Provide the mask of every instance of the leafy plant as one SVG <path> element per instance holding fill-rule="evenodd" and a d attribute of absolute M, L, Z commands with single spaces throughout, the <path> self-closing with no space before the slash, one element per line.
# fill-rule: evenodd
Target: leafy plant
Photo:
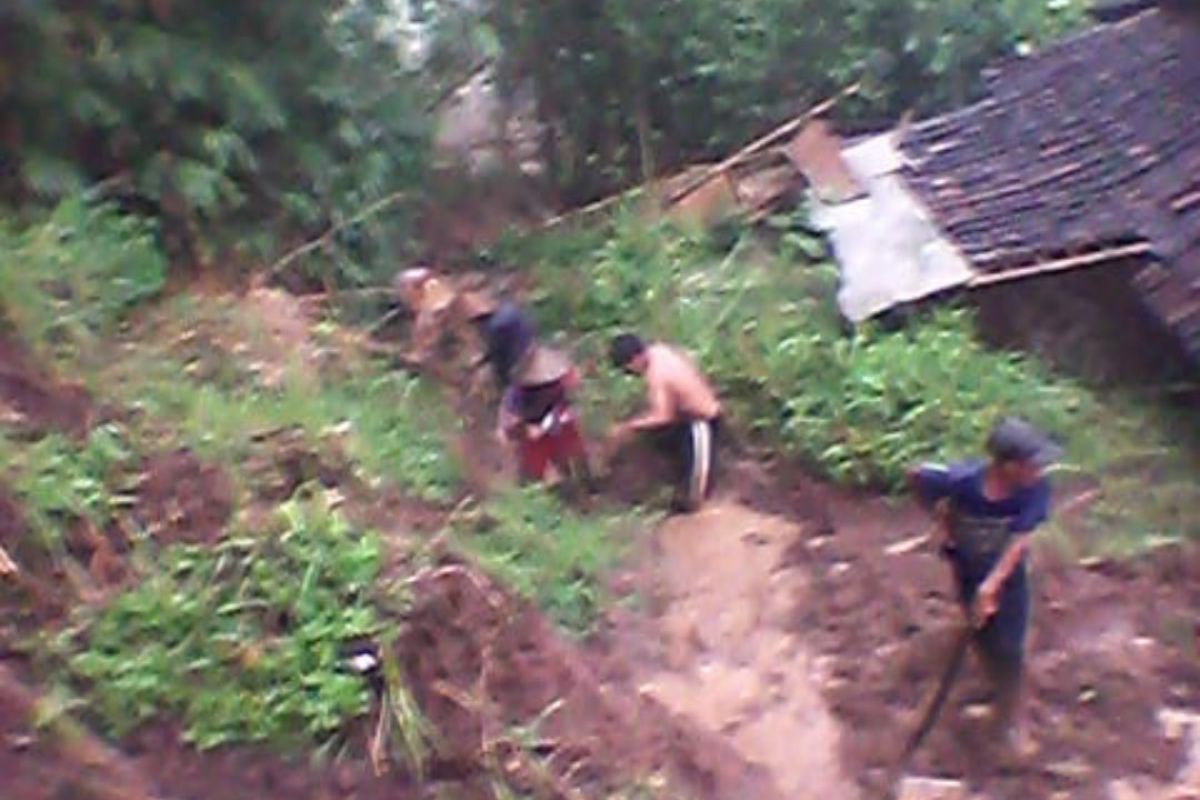
<path fill-rule="evenodd" d="M 341 645 L 348 640 L 376 634 L 380 627 L 375 597 L 383 547 L 375 534 L 358 532 L 317 498 L 296 499 L 283 504 L 271 529 L 228 540 L 215 549 L 174 545 L 161 554 L 161 568 L 88 621 L 69 661 L 70 673 L 87 685 L 90 707 L 118 735 L 167 713 L 181 716 L 187 738 L 203 749 L 234 741 L 269 741 L 286 745 L 307 738 L 323 740 L 336 735 L 348 721 L 368 711 L 368 692 L 363 680 L 341 669 Z"/>
<path fill-rule="evenodd" d="M 12 324 L 30 345 L 46 357 L 69 361 L 110 333 L 135 304 L 160 292 L 165 278 L 165 262 L 155 243 L 154 225 L 142 219 L 124 214 L 111 204 L 93 204 L 79 194 L 62 201 L 44 220 L 20 230 L 0 228 L 0 314 Z"/>
<path fill-rule="evenodd" d="M 584 632 L 589 629 L 605 599 L 602 576 L 616 564 L 625 546 L 622 535 L 632 521 L 628 518 L 580 515 L 572 511 L 546 489 L 536 486 L 523 489 L 514 489 L 497 496 L 485 509 L 486 523 L 478 530 L 460 533 L 459 541 L 467 550 L 476 554 L 482 564 L 522 595 L 534 601 L 563 627 L 576 632 Z"/>
<path fill-rule="evenodd" d="M 4 471 L 22 505 L 33 534 L 47 551 L 58 555 L 63 552 L 65 527 L 77 520 L 85 520 L 97 529 L 103 529 L 130 500 L 127 490 L 134 455 L 119 429 L 111 424 L 94 428 L 85 443 L 79 444 L 58 434 L 53 434 L 21 447 L 9 442 L 10 455 L 5 460 Z"/>
<path fill-rule="evenodd" d="M 422 170 L 426 131 L 414 80 L 401 64 L 394 44 L 380 34 L 381 24 L 393 11 L 383 0 L 303 0 L 282 4 L 172 0 L 150 3 L 98 0 L 85 8 L 65 0 L 7 3 L 0 11 L 0 158 L 8 166 L 0 177 L 0 201 L 21 207 L 67 197 L 98 181 L 125 205 L 156 216 L 174 258 L 185 263 L 206 260 L 222 242 L 253 259 L 276 253 L 288 240 L 317 234 L 368 203 L 415 187 Z M 402 211 L 349 225 L 320 252 L 312 273 L 333 265 L 340 278 L 360 281 L 373 260 L 402 240 L 414 206 L 399 204 Z"/>
<path fill-rule="evenodd" d="M 1200 501 L 1194 482 L 1185 478 L 1194 467 L 1185 449 L 1170 446 L 1178 425 L 1155 414 L 1153 404 L 1128 402 L 1116 395 L 1101 396 L 1077 382 L 1054 375 L 1032 358 L 985 348 L 976 335 L 972 316 L 966 309 L 942 309 L 893 332 L 869 326 L 847 334 L 833 302 L 837 271 L 812 257 L 823 252 L 795 226 L 786 226 L 773 253 L 756 236 L 746 235 L 731 248 L 715 245 L 706 235 L 642 223 L 633 216 L 621 216 L 608 228 L 510 243 L 508 257 L 532 265 L 539 284 L 538 308 L 546 328 L 562 326 L 577 332 L 586 346 L 601 352 L 603 340 L 618 330 L 633 329 L 687 346 L 717 383 L 733 417 L 759 441 L 798 456 L 832 477 L 848 483 L 900 487 L 906 468 L 919 460 L 962 458 L 979 452 L 988 427 L 1002 414 L 1021 414 L 1064 439 L 1072 470 L 1103 478 L 1109 500 L 1099 506 L 1106 529 L 1133 531 L 1140 542 L 1151 532 L 1200 533 L 1200 521 L 1181 509 Z M 1122 488 L 1129 462 L 1151 467 L 1162 478 L 1137 496 Z"/>

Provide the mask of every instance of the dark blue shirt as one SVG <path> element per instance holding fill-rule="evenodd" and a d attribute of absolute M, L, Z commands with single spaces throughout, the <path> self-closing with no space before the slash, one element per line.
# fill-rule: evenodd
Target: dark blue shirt
<path fill-rule="evenodd" d="M 986 463 L 973 461 L 944 466 L 924 465 L 916 473 L 916 490 L 923 503 L 931 506 L 944 499 L 950 500 L 952 544 L 963 567 L 972 579 L 983 580 L 1014 536 L 1031 532 L 1048 518 L 1051 494 L 1049 481 L 1043 479 L 1029 487 L 1022 488 L 1002 500 L 989 500 L 984 491 Z"/>
<path fill-rule="evenodd" d="M 503 301 L 484 324 L 484 335 L 487 346 L 486 359 L 492 366 L 502 386 L 506 386 L 511 382 L 512 372 L 521 358 L 533 343 L 536 336 L 536 330 L 532 321 L 519 307 L 508 301 Z"/>

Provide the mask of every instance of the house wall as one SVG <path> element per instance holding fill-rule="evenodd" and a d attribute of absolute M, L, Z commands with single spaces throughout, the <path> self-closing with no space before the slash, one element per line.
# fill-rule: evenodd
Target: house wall
<path fill-rule="evenodd" d="M 1033 352 L 1067 373 L 1101 384 L 1145 384 L 1200 383 L 1200 367 L 1188 361 L 1178 340 L 1145 307 L 1129 282 L 1142 264 L 1137 259 L 1070 272 L 1000 284 L 972 292 L 969 300 L 977 307 L 982 334 L 991 345 Z"/>

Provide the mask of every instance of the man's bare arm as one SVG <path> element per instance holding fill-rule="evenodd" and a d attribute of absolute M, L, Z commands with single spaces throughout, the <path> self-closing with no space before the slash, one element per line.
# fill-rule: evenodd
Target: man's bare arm
<path fill-rule="evenodd" d="M 647 388 L 648 407 L 645 412 L 630 419 L 624 426 L 631 430 L 640 431 L 661 427 L 674 421 L 667 387 L 660 380 L 649 380 Z"/>
<path fill-rule="evenodd" d="M 1029 548 L 1030 533 L 1017 535 L 1010 543 L 985 580 L 980 584 L 977 594 L 975 611 L 977 622 L 982 625 L 993 615 L 998 607 L 998 600 L 1001 589 L 1016 569 Z"/>

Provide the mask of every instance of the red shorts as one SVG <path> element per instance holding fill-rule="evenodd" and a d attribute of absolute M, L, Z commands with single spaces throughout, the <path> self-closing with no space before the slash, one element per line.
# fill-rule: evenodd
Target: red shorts
<path fill-rule="evenodd" d="M 586 457 L 586 447 L 577 422 L 569 411 L 552 430 L 537 437 L 523 436 L 518 443 L 518 459 L 521 478 L 525 480 L 544 480 L 548 465 L 553 464 L 565 473 L 575 464 Z"/>

